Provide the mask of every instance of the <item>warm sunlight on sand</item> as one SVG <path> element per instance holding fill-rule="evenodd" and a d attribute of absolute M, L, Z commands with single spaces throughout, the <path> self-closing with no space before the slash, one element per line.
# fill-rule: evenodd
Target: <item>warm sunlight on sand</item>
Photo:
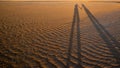
<path fill-rule="evenodd" d="M 33 1 L 26 1 L 20 2 L 16 1 L 12 2 L 6 1 L 8 2 L 0 2 L 0 68 L 120 68 L 120 28 L 120 3 L 116 2 L 88 2 L 88 0 L 82 0 L 78 2 L 78 1 L 79 0 L 66 2 L 69 0 L 58 2 L 55 1 L 51 2 L 47 1 L 43 2 L 37 1 L 31 2 Z"/>

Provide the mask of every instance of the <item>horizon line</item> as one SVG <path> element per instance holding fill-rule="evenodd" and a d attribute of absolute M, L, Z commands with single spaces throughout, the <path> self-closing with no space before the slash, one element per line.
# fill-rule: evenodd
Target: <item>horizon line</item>
<path fill-rule="evenodd" d="M 86 2 L 84 1 L 0 1 L 1 2 Z M 86 1 L 89 2 L 116 2 L 120 3 L 120 1 Z"/>

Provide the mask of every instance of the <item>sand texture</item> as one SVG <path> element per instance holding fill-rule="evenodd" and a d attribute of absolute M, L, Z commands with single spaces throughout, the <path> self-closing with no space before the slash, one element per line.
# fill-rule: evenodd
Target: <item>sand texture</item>
<path fill-rule="evenodd" d="M 0 2 L 0 68 L 120 68 L 120 3 L 116 3 L 90 2 L 83 3 L 83 4 L 79 3 L 75 7 L 75 3 L 71 2 L 53 2 L 55 3 L 49 2 Z"/>

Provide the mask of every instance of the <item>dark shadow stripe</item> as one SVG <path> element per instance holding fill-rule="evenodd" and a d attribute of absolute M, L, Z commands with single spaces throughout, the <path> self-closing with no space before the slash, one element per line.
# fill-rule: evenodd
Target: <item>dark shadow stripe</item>
<path fill-rule="evenodd" d="M 120 67 L 120 54 L 116 48 L 116 47 L 120 48 L 120 45 L 118 41 L 105 29 L 99 22 L 92 14 L 86 7 L 83 3 L 82 5 L 84 8 L 88 16 L 97 30 L 100 36 L 107 45 L 107 46 L 110 50 L 110 51 L 114 57 L 115 59 L 116 57 L 116 60 Z"/>
<path fill-rule="evenodd" d="M 74 36 L 75 25 L 75 23 L 77 27 L 76 31 L 77 29 L 77 51 L 78 59 L 80 60 L 77 65 L 76 68 L 79 68 L 77 67 L 82 68 L 83 68 L 81 64 L 81 49 L 80 36 L 80 20 L 78 8 L 79 8 L 77 3 L 74 8 L 73 22 L 72 23 L 70 36 L 69 43 L 68 53 L 67 58 L 67 68 L 70 68 L 70 65 L 71 53 L 73 45 L 73 40 L 74 42 L 73 37 L 74 37 L 73 34 Z"/>

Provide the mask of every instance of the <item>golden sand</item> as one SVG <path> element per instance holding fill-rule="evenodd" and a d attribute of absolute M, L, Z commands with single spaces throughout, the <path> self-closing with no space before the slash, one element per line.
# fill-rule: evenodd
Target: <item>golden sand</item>
<path fill-rule="evenodd" d="M 92 22 L 87 15 L 83 7 L 79 10 L 80 22 L 79 21 L 80 27 L 80 52 L 81 58 L 79 58 L 77 52 L 78 54 L 77 33 L 76 27 L 77 28 L 75 25 L 75 29 L 73 33 L 73 41 L 71 50 L 70 54 L 70 58 L 68 61 L 68 56 L 69 52 L 68 52 L 70 45 L 70 40 L 71 28 L 73 21 L 74 7 L 75 3 L 70 2 L 60 3 L 55 3 L 27 2 L 0 2 L 0 68 L 9 68 L 7 67 L 14 68 L 66 68 L 68 67 L 67 63 L 69 63 L 69 67 L 72 68 L 80 68 L 79 63 L 85 68 L 112 68 L 117 67 L 119 68 L 119 64 L 114 56 L 115 55 L 111 53 L 109 46 L 101 37 L 95 26 L 94 26 Z M 119 30 L 120 24 L 120 4 L 118 3 L 97 3 L 87 2 L 89 3 L 84 3 L 85 5 L 89 10 L 95 17 L 115 39 L 119 42 L 120 42 L 120 28 Z M 115 49 L 119 52 L 118 57 L 120 53 L 120 49 L 117 49 L 118 47 Z M 78 5 L 81 6 L 81 4 Z"/>

